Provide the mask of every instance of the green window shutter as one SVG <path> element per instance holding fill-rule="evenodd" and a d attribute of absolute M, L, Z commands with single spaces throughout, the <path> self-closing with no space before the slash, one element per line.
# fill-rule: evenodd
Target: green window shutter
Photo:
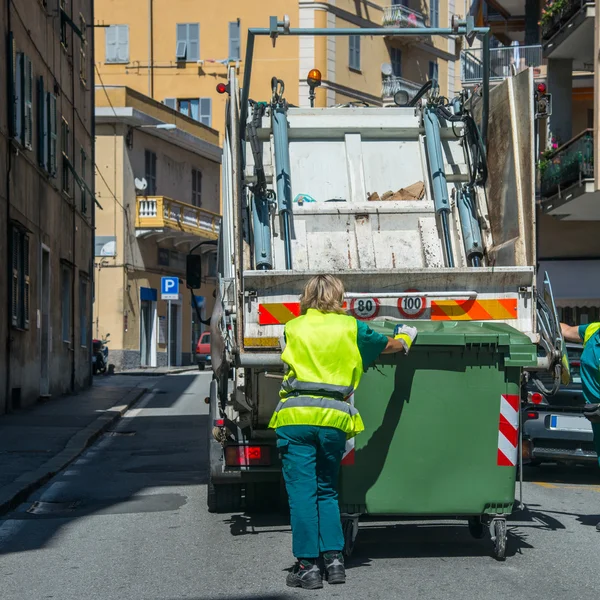
<path fill-rule="evenodd" d="M 21 53 L 16 53 L 15 70 L 15 121 L 14 138 L 22 144 L 23 139 L 23 90 L 24 76 L 23 69 L 24 55 Z"/>
<path fill-rule="evenodd" d="M 22 290 L 22 296 L 23 300 L 22 305 L 22 327 L 29 330 L 30 318 L 30 263 L 29 240 L 29 236 L 25 235 L 22 235 L 22 279 L 23 285 Z"/>
<path fill-rule="evenodd" d="M 28 150 L 33 150 L 33 72 L 31 60 L 27 56 L 23 55 L 23 144 Z"/>
<path fill-rule="evenodd" d="M 9 54 L 8 67 L 9 71 L 8 75 L 8 86 L 9 84 L 8 96 L 9 106 L 8 104 L 10 136 L 12 138 L 16 137 L 17 124 L 16 123 L 16 47 L 14 41 L 14 37 L 12 32 L 9 32 L 8 49 Z"/>
<path fill-rule="evenodd" d="M 11 286 L 11 317 L 12 325 L 16 328 L 19 324 L 19 303 L 20 295 L 19 291 L 20 285 L 19 271 L 20 255 L 20 232 L 14 227 L 12 228 L 11 243 L 11 265 L 12 269 Z"/>
<path fill-rule="evenodd" d="M 48 172 L 52 177 L 56 177 L 57 171 L 57 125 L 56 102 L 56 98 L 53 94 L 47 93 L 48 127 L 49 132 L 48 141 Z"/>
<path fill-rule="evenodd" d="M 37 140 L 38 162 L 41 168 L 47 171 L 47 157 L 48 143 L 47 138 L 48 134 L 47 127 L 47 118 L 46 103 L 43 77 L 41 75 L 37 80 Z"/>

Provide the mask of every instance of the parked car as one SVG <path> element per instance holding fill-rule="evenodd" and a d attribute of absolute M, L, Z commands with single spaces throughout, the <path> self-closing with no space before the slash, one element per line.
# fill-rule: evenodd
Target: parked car
<path fill-rule="evenodd" d="M 207 364 L 210 365 L 211 363 L 210 348 L 210 332 L 203 332 L 200 337 L 197 344 L 195 354 L 196 352 L 196 361 L 198 366 L 200 370 L 205 370 Z"/>
<path fill-rule="evenodd" d="M 552 396 L 542 394 L 531 380 L 528 384 L 522 407 L 523 429 L 523 463 L 536 466 L 543 462 L 556 462 L 568 464 L 596 464 L 597 458 L 593 442 L 593 434 L 591 424 L 583 414 L 584 399 L 582 391 L 580 371 L 581 344 L 567 344 L 567 351 L 571 368 L 571 382 L 567 385 L 561 385 L 557 393 Z M 541 378 L 546 388 L 552 387 L 550 375 Z"/>

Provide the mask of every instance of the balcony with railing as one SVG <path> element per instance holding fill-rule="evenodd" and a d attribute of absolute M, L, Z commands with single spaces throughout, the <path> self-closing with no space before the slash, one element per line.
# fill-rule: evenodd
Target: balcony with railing
<path fill-rule="evenodd" d="M 422 28 L 427 26 L 425 16 L 421 13 L 401 5 L 392 5 L 384 8 L 383 21 L 382 23 L 384 27 L 405 28 L 413 27 L 416 28 Z"/>
<path fill-rule="evenodd" d="M 422 86 L 423 85 L 408 80 L 401 77 L 390 77 L 383 80 L 382 93 L 382 98 L 391 98 L 399 91 L 406 91 L 411 99 Z"/>
<path fill-rule="evenodd" d="M 571 140 L 543 158 L 538 164 L 540 194 L 545 212 L 582 220 L 600 218 L 600 193 L 595 189 L 594 176 L 594 133 L 592 129 L 586 129 Z"/>
<path fill-rule="evenodd" d="M 217 239 L 221 220 L 220 216 L 205 209 L 163 196 L 137 196 L 135 225 L 137 237 L 146 237 L 158 233 L 164 234 L 168 237 L 181 239 L 199 237 L 210 239 Z"/>
<path fill-rule="evenodd" d="M 490 49 L 490 81 L 501 81 L 531 67 L 538 70 L 544 63 L 541 45 L 532 46 L 509 46 Z M 483 48 L 473 48 L 461 52 L 461 82 L 466 85 L 473 85 L 483 81 Z"/>
<path fill-rule="evenodd" d="M 593 55 L 594 41 L 595 0 L 548 0 L 542 14 L 541 23 L 542 43 L 545 58 L 574 59 L 574 70 L 592 70 L 594 59 Z"/>

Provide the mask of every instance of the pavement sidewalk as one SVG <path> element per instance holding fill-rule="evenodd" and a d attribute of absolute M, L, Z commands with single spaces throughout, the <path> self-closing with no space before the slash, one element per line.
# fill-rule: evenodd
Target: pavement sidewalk
<path fill-rule="evenodd" d="M 174 367 L 142 367 L 124 370 L 116 372 L 117 375 L 134 376 L 160 376 L 169 375 L 193 371 L 198 371 L 198 365 L 186 365 L 188 366 Z"/>
<path fill-rule="evenodd" d="M 137 385 L 128 386 L 94 386 L 76 394 L 64 396 L 0 418 L 0 514 L 7 512 L 25 500 L 34 490 L 43 485 L 57 473 L 73 461 L 132 406 L 147 390 Z"/>

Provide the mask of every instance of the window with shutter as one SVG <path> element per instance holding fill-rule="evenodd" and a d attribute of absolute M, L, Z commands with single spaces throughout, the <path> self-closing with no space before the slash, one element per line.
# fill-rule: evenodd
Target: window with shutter
<path fill-rule="evenodd" d="M 233 22 L 229 22 L 229 45 L 228 56 L 229 60 L 239 60 L 241 57 L 240 30 L 240 24 L 238 20 Z"/>
<path fill-rule="evenodd" d="M 21 329 L 28 329 L 30 318 L 30 265 L 29 236 L 16 226 L 11 227 L 11 265 L 12 269 L 11 286 L 11 320 L 12 326 Z"/>
<path fill-rule="evenodd" d="M 145 150 L 145 176 L 147 183 L 147 188 L 146 192 L 148 196 L 152 196 L 156 195 L 156 166 L 157 162 L 155 153 L 149 150 Z"/>
<path fill-rule="evenodd" d="M 30 316 L 30 263 L 29 240 L 29 236 L 23 235 L 22 240 L 23 262 L 22 271 L 23 269 L 23 290 L 22 297 L 23 295 L 22 316 L 22 327 L 29 330 Z"/>
<path fill-rule="evenodd" d="M 439 27 L 439 0 L 430 0 L 430 27 L 435 28 Z"/>
<path fill-rule="evenodd" d="M 71 300 L 71 269 L 64 264 L 62 268 L 61 287 L 61 305 L 62 303 L 61 311 L 62 323 L 61 321 L 62 338 L 64 342 L 70 342 Z"/>
<path fill-rule="evenodd" d="M 360 62 L 361 64 L 360 55 L 360 36 L 356 35 L 350 35 L 349 38 L 349 68 L 355 70 L 360 70 Z"/>
<path fill-rule="evenodd" d="M 16 95 L 16 78 L 17 56 L 13 33 L 9 31 L 8 42 L 8 54 L 9 58 L 8 63 L 8 83 L 9 87 L 7 101 L 8 99 L 8 109 L 10 137 L 15 139 L 17 131 L 17 127 L 16 104 L 17 100 Z"/>
<path fill-rule="evenodd" d="M 48 141 L 48 172 L 52 177 L 56 177 L 57 171 L 57 121 L 56 98 L 53 94 L 48 93 L 47 98 L 48 128 L 49 132 Z"/>
<path fill-rule="evenodd" d="M 24 85 L 24 57 L 23 53 L 17 53 L 15 63 L 15 122 L 14 137 L 19 143 L 23 143 L 23 115 Z"/>
<path fill-rule="evenodd" d="M 37 106 L 37 134 L 38 146 L 38 161 L 41 168 L 48 171 L 48 112 L 46 108 L 46 94 L 44 88 L 44 81 L 42 76 L 38 77 Z"/>
<path fill-rule="evenodd" d="M 61 43 L 65 49 L 68 48 L 67 27 L 67 0 L 60 0 L 60 34 Z"/>
<path fill-rule="evenodd" d="M 394 77 L 402 77 L 402 53 L 400 49 L 396 48 L 390 48 L 390 60 L 392 67 L 392 72 Z"/>
<path fill-rule="evenodd" d="M 194 62 L 199 60 L 199 23 L 185 23 L 183 24 L 176 24 L 176 59 L 179 61 L 183 61 Z"/>
<path fill-rule="evenodd" d="M 177 110 L 177 99 L 175 98 L 166 98 L 163 102 L 166 106 L 172 109 Z"/>
<path fill-rule="evenodd" d="M 86 182 L 87 156 L 83 148 L 81 150 L 81 170 L 80 174 L 82 182 L 80 186 L 81 194 L 81 211 L 83 215 L 87 214 L 87 194 L 85 186 L 83 184 Z"/>
<path fill-rule="evenodd" d="M 70 194 L 70 171 L 69 167 L 70 159 L 70 130 L 68 122 L 63 117 L 61 123 L 61 138 L 62 160 L 62 188 L 65 193 Z"/>
<path fill-rule="evenodd" d="M 33 150 L 33 72 L 31 60 L 27 56 L 23 55 L 23 73 L 24 79 L 23 92 L 23 144 L 28 150 Z"/>
<path fill-rule="evenodd" d="M 196 169 L 192 169 L 192 204 L 197 207 L 202 207 L 202 172 Z"/>
<path fill-rule="evenodd" d="M 212 98 L 199 98 L 200 108 L 200 116 L 199 118 L 200 122 L 210 127 L 211 127 L 212 123 Z"/>
<path fill-rule="evenodd" d="M 105 28 L 105 63 L 129 63 L 129 25 L 113 25 Z"/>
<path fill-rule="evenodd" d="M 438 65 L 435 61 L 430 61 L 429 64 L 429 81 L 434 81 L 432 80 L 438 81 Z"/>
<path fill-rule="evenodd" d="M 20 280 L 19 272 L 20 274 L 20 243 L 21 235 L 17 228 L 12 227 L 11 253 L 12 273 L 11 298 L 11 314 L 12 324 L 15 328 L 19 326 Z"/>

